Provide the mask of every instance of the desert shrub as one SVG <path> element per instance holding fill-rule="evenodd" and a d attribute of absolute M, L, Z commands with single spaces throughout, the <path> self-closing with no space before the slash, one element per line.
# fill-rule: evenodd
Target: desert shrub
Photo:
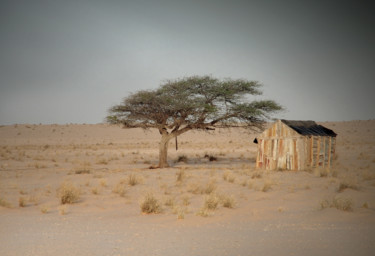
<path fill-rule="evenodd" d="M 230 208 L 234 208 L 236 204 L 234 197 L 232 196 L 221 195 L 220 198 L 220 203 L 221 203 L 223 207 Z"/>
<path fill-rule="evenodd" d="M 19 201 L 19 207 L 25 207 L 26 205 L 26 201 L 24 197 L 19 197 L 18 203 Z"/>
<path fill-rule="evenodd" d="M 337 209 L 345 211 L 353 211 L 353 203 L 351 199 L 343 198 L 334 198 L 332 202 L 333 207 L 335 207 Z"/>
<path fill-rule="evenodd" d="M 60 199 L 61 204 L 71 204 L 77 202 L 80 198 L 80 190 L 73 185 L 73 184 L 66 182 L 64 182 L 60 187 L 58 190 L 58 196 Z"/>
<path fill-rule="evenodd" d="M 164 206 L 173 207 L 175 205 L 175 201 L 173 197 L 167 197 L 164 204 L 166 205 Z"/>
<path fill-rule="evenodd" d="M 346 189 L 360 190 L 359 189 L 359 188 L 355 180 L 351 179 L 346 179 L 341 181 L 338 188 L 338 192 L 341 192 L 345 190 Z"/>
<path fill-rule="evenodd" d="M 223 180 L 227 181 L 231 183 L 233 183 L 235 181 L 235 177 L 233 173 L 231 171 L 227 171 L 223 173 Z"/>
<path fill-rule="evenodd" d="M 91 171 L 88 169 L 78 169 L 80 170 L 76 170 L 75 173 L 76 174 L 90 174 Z"/>
<path fill-rule="evenodd" d="M 261 189 L 262 192 L 266 192 L 270 190 L 272 187 L 272 182 L 270 181 L 265 181 L 262 188 Z"/>
<path fill-rule="evenodd" d="M 140 183 L 140 178 L 135 174 L 130 174 L 128 177 L 127 181 L 128 185 L 133 186 L 134 186 Z"/>
<path fill-rule="evenodd" d="M 262 171 L 256 171 L 252 173 L 251 178 L 254 179 L 258 179 L 262 178 L 263 174 L 262 175 Z"/>
<path fill-rule="evenodd" d="M 190 183 L 188 186 L 187 191 L 193 194 L 200 194 L 202 190 L 201 186 L 198 184 L 194 183 Z"/>
<path fill-rule="evenodd" d="M 0 197 L 0 206 L 8 208 L 11 208 L 12 207 L 10 203 L 6 200 L 5 199 Z"/>
<path fill-rule="evenodd" d="M 208 183 L 207 183 L 205 187 L 201 189 L 201 193 L 204 194 L 210 194 L 214 192 L 217 188 L 217 186 L 214 180 L 212 180 Z"/>
<path fill-rule="evenodd" d="M 203 205 L 197 213 L 197 215 L 204 217 L 207 217 L 212 215 L 214 211 L 215 210 L 216 210 L 219 204 L 220 200 L 220 198 L 215 194 L 213 193 L 205 197 L 205 200 Z"/>
<path fill-rule="evenodd" d="M 95 187 L 91 189 L 92 194 L 97 195 L 100 193 L 100 189 L 97 187 Z"/>
<path fill-rule="evenodd" d="M 102 158 L 100 159 L 96 162 L 97 164 L 106 165 L 109 163 L 109 160 L 105 159 L 106 158 Z"/>
<path fill-rule="evenodd" d="M 362 174 L 363 181 L 364 180 L 374 180 L 375 178 L 375 172 L 369 171 L 364 171 Z"/>
<path fill-rule="evenodd" d="M 321 205 L 321 209 L 330 208 L 335 208 L 339 210 L 346 211 L 353 211 L 353 202 L 351 199 L 345 198 L 334 198 L 331 200 L 326 199 L 322 201 L 321 200 L 320 207 Z"/>
<path fill-rule="evenodd" d="M 117 194 L 122 197 L 125 197 L 127 192 L 126 185 L 122 182 L 121 181 L 113 188 L 112 192 Z"/>
<path fill-rule="evenodd" d="M 197 215 L 204 217 L 208 217 L 212 215 L 212 211 L 208 210 L 208 209 L 203 207 L 203 208 L 200 209 L 197 213 Z"/>
<path fill-rule="evenodd" d="M 185 214 L 187 210 L 186 209 L 186 208 L 181 207 L 177 207 L 176 211 L 175 209 L 177 215 L 177 219 L 178 219 L 180 220 L 185 218 Z"/>
<path fill-rule="evenodd" d="M 159 202 L 152 193 L 148 193 L 144 198 L 140 205 L 141 211 L 142 212 L 147 214 L 156 213 L 160 213 L 162 210 L 161 206 Z"/>
<path fill-rule="evenodd" d="M 107 187 L 107 180 L 102 178 L 100 181 L 100 185 L 103 187 Z"/>
<path fill-rule="evenodd" d="M 182 202 L 184 206 L 186 206 L 190 205 L 191 201 L 190 203 L 190 198 L 188 196 L 184 196 L 182 199 Z"/>
<path fill-rule="evenodd" d="M 187 163 L 188 161 L 188 157 L 185 155 L 179 155 L 176 161 L 177 162 L 182 162 Z"/>
<path fill-rule="evenodd" d="M 209 210 L 213 210 L 217 209 L 218 205 L 219 205 L 220 199 L 216 194 L 213 193 L 211 194 L 205 198 L 204 204 L 203 208 L 205 208 Z"/>
<path fill-rule="evenodd" d="M 315 171 L 314 172 L 315 176 L 320 177 L 328 177 L 330 173 L 330 170 L 327 168 L 317 168 L 313 170 Z"/>
<path fill-rule="evenodd" d="M 205 154 L 204 158 L 206 158 L 210 161 L 217 161 L 217 157 L 216 157 L 212 155 Z"/>
<path fill-rule="evenodd" d="M 45 214 L 48 213 L 49 209 L 47 206 L 42 206 L 40 209 L 41 213 Z"/>

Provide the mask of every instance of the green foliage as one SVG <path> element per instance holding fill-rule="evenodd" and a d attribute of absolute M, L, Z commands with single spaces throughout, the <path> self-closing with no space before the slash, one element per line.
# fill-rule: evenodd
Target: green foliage
<path fill-rule="evenodd" d="M 122 104 L 113 107 L 109 110 L 110 114 L 107 118 L 108 123 L 118 123 L 122 124 L 126 127 L 139 127 L 146 128 L 171 129 L 176 131 L 182 128 L 197 129 L 204 129 L 209 127 L 222 126 L 232 126 L 239 123 L 257 127 L 270 117 L 269 115 L 277 111 L 283 110 L 281 106 L 272 100 L 255 101 L 249 102 L 247 95 L 262 95 L 260 90 L 261 84 L 256 81 L 249 81 L 241 79 L 234 80 L 230 79 L 219 80 L 210 76 L 194 76 L 175 80 L 170 80 L 165 83 L 155 90 L 143 91 L 139 91 L 125 98 Z"/>
<path fill-rule="evenodd" d="M 232 127 L 263 128 L 264 123 L 270 118 L 272 114 L 283 109 L 280 105 L 271 100 L 249 101 L 249 96 L 263 94 L 260 90 L 261 84 L 256 81 L 250 81 L 242 79 L 227 79 L 221 80 L 208 76 L 193 76 L 180 79 L 172 80 L 167 81 L 158 88 L 154 90 L 142 90 L 134 93 L 125 98 L 122 103 L 111 108 L 107 117 L 107 122 L 114 124 L 121 124 L 126 128 L 154 128 L 158 129 L 162 137 L 160 145 L 159 167 L 165 167 L 169 166 L 167 162 L 167 149 L 168 141 L 190 130 L 197 129 L 206 130 L 215 129 L 215 127 Z"/>

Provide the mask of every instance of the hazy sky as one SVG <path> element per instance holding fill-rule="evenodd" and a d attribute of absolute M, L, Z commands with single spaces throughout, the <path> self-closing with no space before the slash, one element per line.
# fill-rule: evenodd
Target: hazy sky
<path fill-rule="evenodd" d="M 288 109 L 277 118 L 325 121 L 375 119 L 375 14 L 370 1 L 297 1 L 234 1 L 196 1 L 180 0 L 120 1 L 82 1 L 0 0 L 0 124 L 29 123 L 102 123 L 109 107 L 120 102 L 128 93 L 143 89 L 157 88 L 164 80 L 194 75 L 212 75 L 219 78 L 242 78 L 259 81 L 263 84 L 264 98 L 274 99 Z"/>

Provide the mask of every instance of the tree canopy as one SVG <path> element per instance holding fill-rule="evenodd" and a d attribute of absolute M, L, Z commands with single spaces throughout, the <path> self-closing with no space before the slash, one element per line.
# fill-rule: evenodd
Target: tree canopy
<path fill-rule="evenodd" d="M 260 89 L 261 85 L 258 81 L 250 81 L 242 79 L 219 79 L 209 76 L 193 76 L 180 79 L 172 80 L 167 81 L 158 88 L 154 90 L 142 90 L 125 97 L 122 103 L 111 108 L 107 117 L 108 122 L 114 124 L 121 124 L 126 128 L 157 128 L 162 136 L 159 151 L 159 167 L 168 167 L 167 150 L 169 140 L 178 136 L 190 130 L 197 129 L 214 129 L 217 127 L 222 127 L 226 128 L 233 127 L 262 128 L 265 122 L 271 118 L 271 115 L 283 109 L 279 104 L 272 100 L 250 100 L 249 96 L 262 94 Z"/>

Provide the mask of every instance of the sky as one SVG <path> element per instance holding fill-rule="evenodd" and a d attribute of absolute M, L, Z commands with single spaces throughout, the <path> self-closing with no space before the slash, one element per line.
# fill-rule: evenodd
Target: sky
<path fill-rule="evenodd" d="M 0 125 L 29 123 L 33 124 L 98 123 L 104 122 L 108 108 L 120 103 L 124 97 L 139 90 L 155 89 L 166 80 L 196 75 L 211 75 L 220 79 L 224 78 L 256 80 L 262 83 L 263 95 L 251 99 L 273 99 L 287 109 L 274 117 L 295 120 L 338 121 L 375 119 L 375 15 L 370 1 L 322 1 L 318 0 L 304 1 L 270 1 L 174 0 L 132 1 L 108 0 L 104 1 L 64 0 L 58 1 L 0 0 Z"/>

